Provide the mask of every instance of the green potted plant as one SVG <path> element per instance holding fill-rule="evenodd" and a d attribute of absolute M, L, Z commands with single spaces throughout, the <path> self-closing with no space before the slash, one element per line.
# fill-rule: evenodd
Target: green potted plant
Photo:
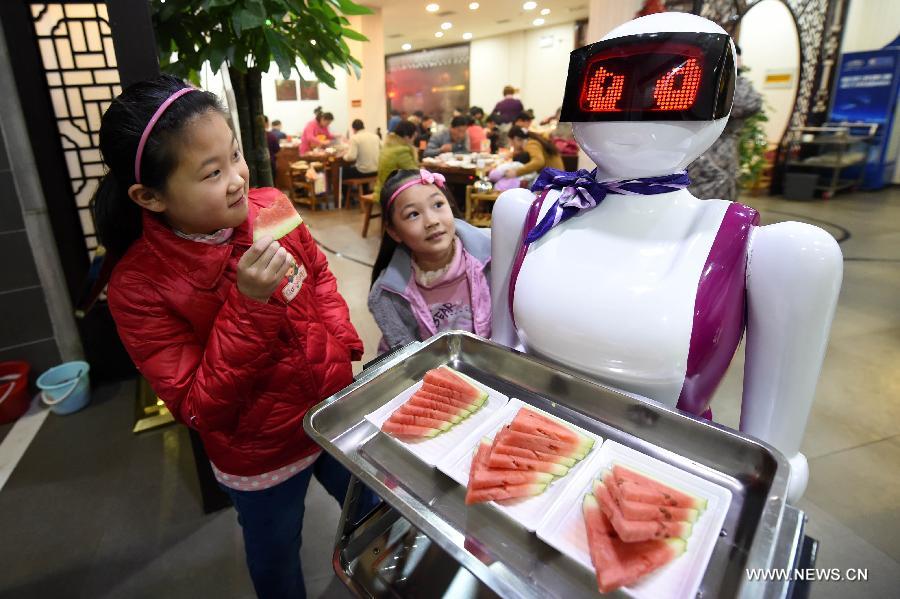
<path fill-rule="evenodd" d="M 349 28 L 347 16 L 371 14 L 371 10 L 347 0 L 170 0 L 152 0 L 151 8 L 162 70 L 199 83 L 199 72 L 207 60 L 216 73 L 223 64 L 227 66 L 234 91 L 244 153 L 250 169 L 251 185 L 258 186 L 272 185 L 273 178 L 265 136 L 260 75 L 274 62 L 286 80 L 299 61 L 303 62 L 321 82 L 334 88 L 335 80 L 330 68 L 339 66 L 359 76 L 361 65 L 352 55 L 344 38 L 367 42 L 367 37 Z"/>
<path fill-rule="evenodd" d="M 769 119 L 766 113 L 766 107 L 764 103 L 760 111 L 748 117 L 744 122 L 738 137 L 740 170 L 739 177 L 740 185 L 745 189 L 752 190 L 756 188 L 767 166 L 766 155 L 768 147 L 768 138 L 763 125 Z"/>

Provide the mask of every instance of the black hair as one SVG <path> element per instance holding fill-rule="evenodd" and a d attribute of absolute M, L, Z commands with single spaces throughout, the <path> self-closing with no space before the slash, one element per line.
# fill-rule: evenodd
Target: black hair
<path fill-rule="evenodd" d="M 316 119 L 320 121 L 325 120 L 329 120 L 333 121 L 334 117 L 332 113 L 328 112 L 320 112 Z"/>
<path fill-rule="evenodd" d="M 417 110 L 413 112 L 413 115 L 420 118 L 424 118 L 424 112 L 421 110 Z"/>
<path fill-rule="evenodd" d="M 351 126 L 354 131 L 364 130 L 364 124 L 362 120 L 360 119 L 356 119 L 352 122 Z"/>
<path fill-rule="evenodd" d="M 401 137 L 412 137 L 417 133 L 417 128 L 415 124 L 409 121 L 404 120 L 398 123 L 394 128 L 393 133 Z"/>
<path fill-rule="evenodd" d="M 382 223 L 385 228 L 392 225 L 393 209 L 393 204 L 388 205 L 390 198 L 400 186 L 409 181 L 420 177 L 420 169 L 399 169 L 391 172 L 382 186 L 379 199 L 382 216 Z M 388 266 L 399 244 L 384 230 L 379 251 L 374 264 L 371 278 L 370 287 Z M 459 219 L 460 213 L 451 193 L 446 185 L 438 188 L 446 198 L 454 217 Z"/>
<path fill-rule="evenodd" d="M 526 121 L 530 121 L 534 120 L 534 116 L 528 112 L 524 112 L 519 113 L 515 118 L 514 121 L 524 120 Z"/>
<path fill-rule="evenodd" d="M 142 232 L 142 209 L 128 196 L 128 189 L 136 183 L 134 169 L 137 148 L 144 129 L 160 105 L 174 93 L 188 86 L 182 80 L 170 75 L 161 75 L 156 78 L 136 83 L 128 87 L 112 101 L 102 117 L 99 135 L 99 147 L 108 171 L 101 181 L 91 201 L 92 210 L 100 241 L 113 256 L 121 257 Z M 209 92 L 198 90 L 180 97 L 169 106 L 156 123 L 145 144 L 140 165 L 140 179 L 144 186 L 158 190 L 164 190 L 169 176 L 177 166 L 178 136 L 195 117 L 214 111 L 226 114 L 217 97 Z"/>
<path fill-rule="evenodd" d="M 532 139 L 538 141 L 541 145 L 545 153 L 550 156 L 554 156 L 559 154 L 559 150 L 550 141 L 543 137 L 534 133 L 525 130 L 520 127 L 513 126 L 508 133 L 508 138 Z"/>
<path fill-rule="evenodd" d="M 461 126 L 467 126 L 469 117 L 463 116 L 455 116 L 451 121 L 450 127 L 455 128 Z"/>
<path fill-rule="evenodd" d="M 277 126 L 281 126 L 282 122 L 281 121 L 276 119 L 277 120 L 272 121 L 271 124 L 273 127 Z"/>
<path fill-rule="evenodd" d="M 480 107 L 476 106 L 472 106 L 469 110 L 469 114 L 474 117 L 475 115 L 480 114 L 484 115 L 484 110 Z"/>

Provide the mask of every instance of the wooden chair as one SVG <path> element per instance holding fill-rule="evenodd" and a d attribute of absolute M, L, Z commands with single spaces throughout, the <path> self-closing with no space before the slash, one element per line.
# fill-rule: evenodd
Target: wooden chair
<path fill-rule="evenodd" d="M 368 230 L 371 218 L 381 218 L 380 207 L 378 213 L 373 214 L 374 207 L 380 203 L 374 197 L 373 193 L 359 195 L 360 203 L 363 208 L 364 218 L 362 233 L 363 238 L 367 237 Z"/>
<path fill-rule="evenodd" d="M 501 193 L 497 191 L 491 191 L 482 193 L 474 191 L 473 187 L 470 185 L 466 187 L 465 220 L 474 226 L 483 227 L 491 227 L 491 213 L 494 203 Z"/>
<path fill-rule="evenodd" d="M 374 185 L 376 181 L 377 177 L 374 175 L 366 177 L 352 178 L 344 179 L 343 184 L 347 190 L 345 196 L 346 202 L 345 206 L 350 207 L 354 194 L 358 201 L 362 212 L 366 209 L 361 198 L 366 187 Z"/>
<path fill-rule="evenodd" d="M 316 211 L 318 198 L 315 192 L 315 182 L 307 180 L 306 175 L 308 168 L 302 168 L 292 164 L 289 171 L 289 177 L 290 181 L 289 194 L 290 199 L 296 204 L 309 205 L 312 211 Z"/>

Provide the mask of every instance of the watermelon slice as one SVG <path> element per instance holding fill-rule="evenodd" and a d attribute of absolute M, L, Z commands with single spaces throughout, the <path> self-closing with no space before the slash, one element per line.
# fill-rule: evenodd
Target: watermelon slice
<path fill-rule="evenodd" d="M 547 484 L 551 482 L 553 478 L 552 474 L 542 472 L 519 470 L 505 470 L 486 468 L 470 474 L 469 483 L 470 487 L 476 489 L 529 484 Z"/>
<path fill-rule="evenodd" d="M 606 486 L 600 480 L 595 480 L 593 486 L 594 494 L 598 501 L 604 514 L 608 517 L 619 537 L 627 543 L 678 537 L 685 539 L 691 535 L 692 525 L 687 522 L 672 522 L 652 520 L 648 521 L 641 521 L 629 520 L 625 518 Z"/>
<path fill-rule="evenodd" d="M 421 388 L 420 392 L 428 392 L 437 396 L 449 398 L 468 406 L 479 407 L 484 403 L 482 397 L 473 398 L 469 395 L 464 394 L 456 390 L 426 381 Z"/>
<path fill-rule="evenodd" d="M 414 396 L 400 407 L 403 407 L 409 405 L 438 411 L 442 411 L 447 413 L 456 415 L 463 419 L 469 416 L 471 412 L 465 409 L 459 408 L 446 403 L 433 401 L 419 397 Z"/>
<path fill-rule="evenodd" d="M 411 415 L 396 411 L 387 420 L 399 424 L 407 424 L 431 428 L 436 428 L 442 431 L 448 430 L 453 424 L 449 421 L 427 417 Z"/>
<path fill-rule="evenodd" d="M 582 459 L 590 449 L 593 440 L 576 445 L 539 436 L 512 430 L 505 426 L 499 433 L 500 437 L 499 442 L 532 450 L 578 459 Z"/>
<path fill-rule="evenodd" d="M 586 494 L 583 501 L 582 508 L 586 526 L 591 560 L 595 568 L 598 586 L 601 593 L 607 593 L 624 586 L 632 585 L 644 576 L 670 562 L 684 553 L 687 544 L 681 539 L 670 539 L 663 541 L 647 541 L 636 543 L 625 543 L 617 537 L 613 526 L 602 510 L 594 495 Z"/>
<path fill-rule="evenodd" d="M 431 438 L 442 432 L 439 428 L 435 428 L 418 426 L 405 424 L 401 424 L 388 420 L 383 423 L 381 430 L 396 436 L 414 438 Z"/>
<path fill-rule="evenodd" d="M 521 408 L 509 425 L 512 430 L 531 434 L 576 445 L 589 438 L 576 432 L 570 427 L 549 417 L 527 408 Z"/>
<path fill-rule="evenodd" d="M 441 367 L 437 369 L 433 369 L 426 373 L 425 378 L 425 382 L 449 389 L 459 394 L 461 398 L 469 400 L 474 403 L 483 404 L 488 398 L 488 394 L 478 386 L 472 384 L 471 379 L 447 367 Z"/>
<path fill-rule="evenodd" d="M 280 239 L 298 227 L 303 221 L 292 203 L 284 194 L 280 194 L 270 206 L 260 209 L 253 224 L 253 242 L 268 235 L 274 240 Z"/>
<path fill-rule="evenodd" d="M 515 456 L 563 465 L 569 468 L 573 467 L 577 463 L 575 459 L 513 446 L 498 442 L 495 438 L 493 451 L 499 454 L 507 454 Z"/>
<path fill-rule="evenodd" d="M 491 501 L 500 501 L 535 496 L 543 493 L 548 484 L 523 484 L 521 485 L 515 485 L 496 487 L 472 489 L 467 493 L 466 502 L 467 504 Z"/>
<path fill-rule="evenodd" d="M 418 416 L 440 420 L 450 421 L 454 425 L 462 420 L 459 415 L 433 409 L 412 405 L 407 402 L 395 411 L 394 414 L 401 413 L 414 416 Z"/>
<path fill-rule="evenodd" d="M 566 475 L 570 469 L 559 464 L 528 459 L 510 455 L 491 452 L 488 464 L 490 468 L 520 470 L 525 470 L 550 473 L 552 475 L 561 477 Z"/>
<path fill-rule="evenodd" d="M 621 496 L 619 485 L 614 482 L 611 474 L 607 473 L 603 480 L 620 509 L 625 518 L 631 520 L 685 521 L 695 523 L 699 516 L 699 512 L 694 509 L 652 504 L 628 500 Z"/>
<path fill-rule="evenodd" d="M 475 490 L 471 483 L 474 476 L 478 473 L 488 469 L 488 461 L 491 449 L 491 444 L 489 439 L 483 438 L 480 442 L 474 453 L 470 470 L 469 481 L 467 488 L 467 492 L 465 500 L 466 505 L 470 505 L 479 502 L 472 494 Z"/>
<path fill-rule="evenodd" d="M 480 404 L 461 399 L 452 395 L 441 388 L 437 388 L 432 385 L 425 384 L 421 389 L 417 391 L 415 395 L 433 401 L 447 403 L 466 410 L 469 412 L 475 412 L 480 406 Z"/>
<path fill-rule="evenodd" d="M 620 486 L 622 496 L 628 500 L 661 505 L 694 509 L 700 511 L 706 510 L 708 500 L 682 492 L 662 483 L 654 478 L 618 464 L 614 464 L 612 470 L 612 477 L 615 483 Z M 639 489 L 634 487 L 640 485 Z"/>

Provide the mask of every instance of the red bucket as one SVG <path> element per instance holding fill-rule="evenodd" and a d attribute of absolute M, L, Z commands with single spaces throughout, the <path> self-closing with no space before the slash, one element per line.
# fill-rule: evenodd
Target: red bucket
<path fill-rule="evenodd" d="M 29 407 L 31 398 L 28 393 L 28 379 L 30 367 L 26 362 L 18 361 L 0 362 L 0 424 L 12 422 L 19 418 Z"/>

